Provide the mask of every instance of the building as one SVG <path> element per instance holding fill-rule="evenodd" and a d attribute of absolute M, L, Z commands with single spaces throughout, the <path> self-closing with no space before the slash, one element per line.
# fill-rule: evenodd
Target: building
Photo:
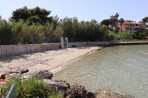
<path fill-rule="evenodd" d="M 134 32 L 143 31 L 147 28 L 146 27 L 144 23 L 136 23 L 135 21 L 129 20 L 125 20 L 122 24 L 121 26 L 121 23 L 118 23 L 118 27 L 119 31 L 125 31 Z"/>

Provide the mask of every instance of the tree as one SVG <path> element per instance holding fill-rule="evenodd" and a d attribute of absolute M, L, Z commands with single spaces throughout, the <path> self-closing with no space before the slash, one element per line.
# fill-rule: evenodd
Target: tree
<path fill-rule="evenodd" d="M 0 18 L 0 44 L 8 44 L 12 43 L 12 40 L 13 36 L 11 35 L 13 35 L 11 30 L 12 26 L 11 23 L 7 22 L 8 21 L 2 20 Z"/>
<path fill-rule="evenodd" d="M 121 26 L 121 33 L 122 31 L 122 24 L 124 23 L 124 19 L 122 17 L 119 21 Z"/>
<path fill-rule="evenodd" d="M 12 17 L 10 19 L 11 21 L 14 20 L 17 22 L 20 20 L 22 20 L 29 24 L 30 25 L 34 23 L 46 24 L 44 23 L 48 22 L 52 22 L 52 17 L 49 17 L 49 14 L 52 12 L 44 9 L 42 9 L 38 7 L 36 7 L 32 9 L 28 9 L 27 7 L 23 7 L 23 8 L 18 9 L 14 11 L 13 10 Z"/>
<path fill-rule="evenodd" d="M 53 28 L 55 31 L 56 27 L 60 24 L 58 23 L 59 17 L 57 15 L 54 17 L 52 17 L 52 22 L 54 26 Z"/>
<path fill-rule="evenodd" d="M 26 23 L 26 21 L 29 17 L 30 15 L 29 10 L 25 5 L 25 7 L 18 9 L 15 10 L 17 11 L 13 11 L 12 16 L 10 19 L 11 20 L 15 20 L 17 23 L 20 19 L 25 21 Z"/>
<path fill-rule="evenodd" d="M 115 26 L 115 18 L 112 14 L 112 16 L 110 16 L 111 27 L 112 29 L 113 30 Z"/>
<path fill-rule="evenodd" d="M 118 21 L 119 14 L 117 13 L 114 15 L 110 16 L 110 18 L 112 30 L 118 31 L 117 25 L 119 20 Z"/>
<path fill-rule="evenodd" d="M 110 19 L 105 19 L 101 21 L 100 24 L 103 25 L 107 26 L 108 28 L 111 24 L 111 23 Z"/>
<path fill-rule="evenodd" d="M 144 22 L 145 24 L 148 28 L 148 17 L 144 17 L 142 20 L 143 24 Z"/>
<path fill-rule="evenodd" d="M 142 20 L 144 23 L 147 22 L 148 22 L 148 17 L 144 17 Z"/>
<path fill-rule="evenodd" d="M 114 16 L 116 20 L 118 20 L 119 14 L 117 12 Z"/>

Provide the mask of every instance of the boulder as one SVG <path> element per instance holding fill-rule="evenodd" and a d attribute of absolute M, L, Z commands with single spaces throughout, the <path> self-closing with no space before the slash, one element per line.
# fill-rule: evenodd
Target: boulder
<path fill-rule="evenodd" d="M 0 74 L 0 79 L 5 79 L 6 78 L 6 74 L 2 74 L 1 76 Z"/>
<path fill-rule="evenodd" d="M 95 94 L 86 90 L 85 87 L 77 84 L 73 85 L 64 93 L 64 98 L 95 98 Z"/>
<path fill-rule="evenodd" d="M 34 77 L 38 79 L 52 79 L 53 75 L 53 73 L 47 70 L 43 70 L 41 71 L 40 71 L 33 76 Z"/>
<path fill-rule="evenodd" d="M 70 84 L 63 80 L 50 80 L 44 79 L 45 82 L 51 85 L 57 89 L 58 90 L 65 91 L 70 88 Z"/>
<path fill-rule="evenodd" d="M 55 86 L 59 89 L 57 90 L 61 90 L 66 91 L 69 87 L 70 89 L 70 84 L 65 81 L 61 80 L 55 80 L 53 86 Z"/>
<path fill-rule="evenodd" d="M 22 70 L 21 70 L 20 74 L 23 74 L 29 72 L 29 70 L 28 69 L 24 69 Z"/>

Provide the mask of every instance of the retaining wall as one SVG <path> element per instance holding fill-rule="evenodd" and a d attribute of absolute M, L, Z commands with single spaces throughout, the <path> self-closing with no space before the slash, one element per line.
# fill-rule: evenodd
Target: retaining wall
<path fill-rule="evenodd" d="M 32 44 L 16 45 L 0 45 L 0 57 L 3 56 L 15 55 L 20 54 L 30 53 L 34 52 L 47 51 L 45 50 L 60 49 L 61 47 L 61 43 L 45 43 L 43 44 Z M 72 43 L 68 43 L 68 47 L 76 47 L 91 46 L 103 46 L 118 45 L 131 45 L 144 44 L 148 44 L 148 42 L 70 42 Z"/>
<path fill-rule="evenodd" d="M 69 43 L 69 45 L 67 46 L 71 47 L 75 47 L 88 46 L 104 46 L 117 45 L 135 45 L 148 44 L 148 41 L 142 41 L 144 42 L 140 41 L 142 42 L 75 42 Z"/>
<path fill-rule="evenodd" d="M 110 44 L 107 42 L 72 42 L 67 45 L 70 47 L 76 47 L 89 46 L 94 46 L 99 45 L 100 46 L 104 46 Z"/>
<path fill-rule="evenodd" d="M 14 55 L 28 53 L 37 52 L 49 50 L 55 49 L 59 49 L 61 44 L 59 43 L 45 43 L 43 44 L 32 44 L 18 45 L 0 45 L 0 58 L 1 56 Z"/>

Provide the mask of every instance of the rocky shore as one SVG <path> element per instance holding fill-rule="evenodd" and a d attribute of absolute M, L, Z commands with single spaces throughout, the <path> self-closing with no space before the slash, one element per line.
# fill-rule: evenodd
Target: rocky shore
<path fill-rule="evenodd" d="M 53 73 L 47 70 L 44 70 L 40 71 L 34 75 L 31 77 L 33 77 L 39 80 L 43 80 L 46 83 L 53 86 L 57 91 L 61 91 L 64 92 L 64 97 L 62 98 L 134 98 L 133 96 L 129 95 L 123 95 L 112 91 L 108 89 L 100 89 L 94 92 L 88 91 L 84 88 L 86 87 L 77 84 L 73 85 L 71 85 L 67 82 L 63 80 L 52 80 L 53 74 Z M 4 74 L 0 76 L 0 80 L 1 80 L 0 82 L 3 83 L 4 83 L 17 77 L 24 79 L 23 76 L 23 74 L 25 74 L 29 71 L 25 70 L 24 71 L 20 71 L 22 72 L 21 74 L 17 74 L 17 76 L 15 74 L 5 75 Z M 3 84 L 0 84 L 0 86 L 1 85 Z M 3 80 L 5 81 L 2 81 Z"/>

